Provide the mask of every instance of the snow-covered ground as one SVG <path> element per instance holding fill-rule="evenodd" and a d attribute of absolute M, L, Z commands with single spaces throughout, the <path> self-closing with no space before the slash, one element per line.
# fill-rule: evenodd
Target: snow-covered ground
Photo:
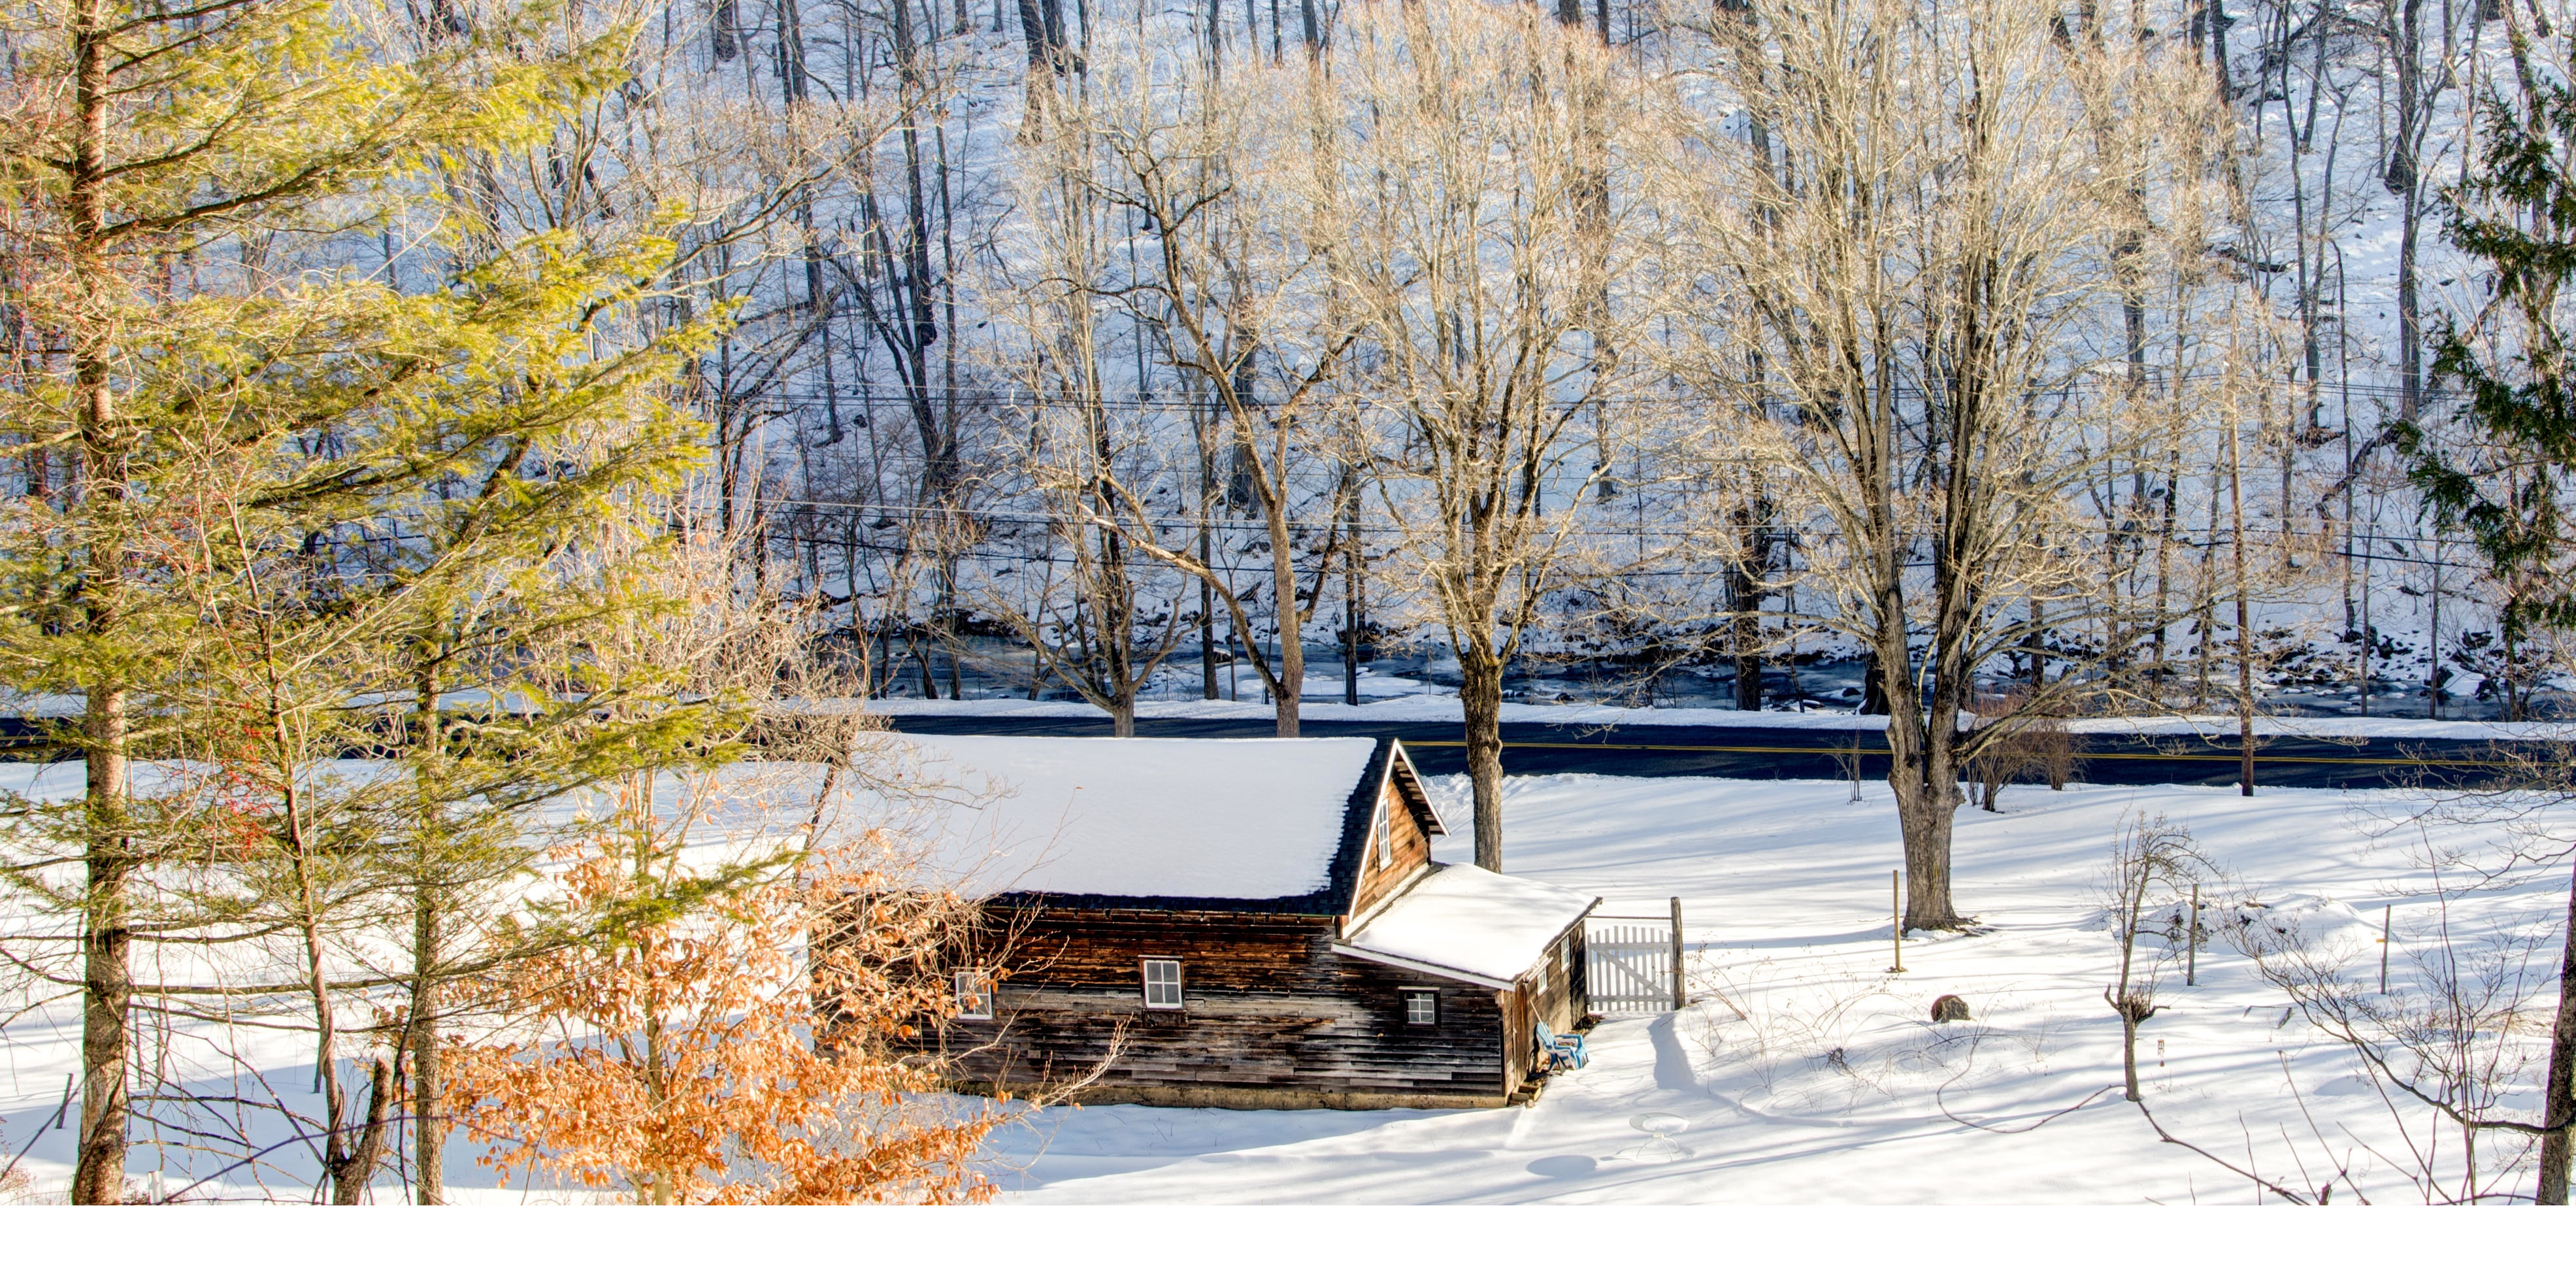
<path fill-rule="evenodd" d="M 2001 814 L 1960 813 L 1956 889 L 1987 933 L 1909 941 L 1903 975 L 1890 975 L 1889 870 L 1899 862 L 1892 800 L 1883 787 L 1822 783 L 1550 776 L 1506 782 L 1508 869 L 1608 897 L 1607 912 L 1653 912 L 1682 896 L 1697 1003 L 1681 1013 L 1613 1018 L 1592 1033 L 1590 1067 L 1555 1079 L 1533 1106 L 1481 1112 L 1261 1113 L 1106 1106 L 1046 1114 L 1002 1144 L 1013 1200 L 1028 1203 L 1666 1203 L 2249 1202 L 2248 1184 L 2157 1137 L 2120 1094 L 2119 1025 L 2101 996 L 2116 959 L 2094 890 L 2118 825 L 2138 814 L 2175 820 L 2261 898 L 2369 961 L 2382 905 L 2394 905 L 2398 982 L 2440 921 L 2417 848 L 2495 841 L 2503 830 L 2424 818 L 2426 796 L 2275 789 L 2251 799 L 2196 787 L 2008 789 Z M 2343 1047 L 2318 1039 L 2235 953 L 2216 943 L 2201 952 L 2197 987 L 2169 977 L 2140 1041 L 2147 1102 L 2172 1132 L 2299 1185 L 2325 1180 L 2340 1159 L 2372 1201 L 2419 1199 L 2384 1157 L 2409 1166 L 2405 1134 L 2425 1135 L 2418 1113 L 2402 1133 Z M 2531 888 L 2452 904 L 2452 933 L 2555 931 L 2566 883 L 2555 875 Z M 1973 1022 L 1933 1026 L 1927 1009 L 1943 993 L 1966 998 Z M 1688 1122 L 1667 1144 L 1636 1127 L 1651 1112 Z M 1455 778 L 1437 793 L 1445 808 L 1466 801 Z M 1464 857 L 1463 838 L 1450 837 L 1441 858 Z"/>
<path fill-rule="evenodd" d="M 2101 995 L 2116 958 L 2095 889 L 2117 828 L 2141 814 L 2179 822 L 2256 897 L 2369 962 L 2380 909 L 2393 904 L 2400 985 L 2443 921 L 2469 946 L 2488 934 L 2554 937 L 2565 903 L 2563 871 L 2520 890 L 2454 900 L 2443 917 L 2421 849 L 2494 847 L 2508 830 L 2424 816 L 2446 798 L 2399 791 L 2268 790 L 2249 800 L 2212 787 L 2007 789 L 2002 813 L 1960 812 L 1956 893 L 1985 933 L 1909 939 L 1903 975 L 1890 975 L 1889 870 L 1899 862 L 1893 804 L 1884 786 L 1829 783 L 1549 776 L 1506 782 L 1506 862 L 1510 871 L 1607 899 L 1607 913 L 1662 913 L 1668 895 L 1683 899 L 1696 1004 L 1681 1013 L 1613 1018 L 1592 1033 L 1590 1067 L 1553 1080 L 1535 1105 L 1486 1112 L 1248 1112 L 1103 1106 L 1045 1112 L 995 1143 L 991 1171 L 1015 1203 L 1779 1202 L 2246 1202 L 2249 1186 L 2155 1135 L 2119 1094 L 2119 1029 Z M 2321 1040 L 2222 943 L 2201 952 L 2198 987 L 2169 976 L 2140 1042 L 2149 1103 L 2171 1131 L 2300 1185 L 2343 1162 L 2372 1201 L 2417 1199 L 2398 1169 L 2426 1130 L 2415 1112 L 2402 1132 L 2341 1047 Z M 38 1193 L 57 1193 L 69 1173 L 70 1137 L 48 1124 L 78 1051 L 77 1015 L 60 1002 L 0 1023 L 0 1161 L 24 1147 Z M 178 1052 L 233 1050 L 256 1072 L 206 1084 L 305 1103 L 312 1076 L 297 1038 L 235 1040 L 229 1027 L 168 1042 Z M 564 1198 L 494 1185 L 461 1140 L 449 1161 L 457 1199 L 495 1203 Z M 1966 998 L 1972 1022 L 1933 1026 L 1927 1009 L 1943 993 Z M 1433 784 L 1443 808 L 1464 815 L 1464 785 L 1456 777 Z M 1657 1112 L 1684 1124 L 1663 1143 L 1636 1124 Z M 263 1185 L 235 1174 L 221 1195 L 259 1194 Z M 1441 843 L 1442 859 L 1467 858 L 1464 838 Z M 300 1199 L 299 1184 L 263 1181 L 267 1190 Z M 163 1182 L 187 1182 L 189 1166 L 173 1162 Z"/>

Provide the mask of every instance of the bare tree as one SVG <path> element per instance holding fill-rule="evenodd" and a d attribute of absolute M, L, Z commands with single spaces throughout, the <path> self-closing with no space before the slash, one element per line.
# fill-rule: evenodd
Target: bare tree
<path fill-rule="evenodd" d="M 1089 125 L 1087 86 L 1078 82 L 1048 100 L 1046 122 L 1023 131 L 1022 215 L 1009 226 L 993 258 L 987 301 L 1013 344 L 995 353 L 997 368 L 1021 387 L 1029 422 L 992 478 L 995 495 L 1016 505 L 1007 539 L 1024 562 L 987 574 L 986 606 L 1037 652 L 1048 671 L 1112 717 L 1116 735 L 1132 735 L 1139 693 L 1186 633 L 1183 575 L 1169 566 L 1189 532 L 1184 490 L 1157 408 L 1116 373 L 1122 333 L 1139 365 L 1145 360 L 1143 324 L 1118 324 L 1123 308 L 1117 298 L 1134 278 L 1113 248 L 1125 232 L 1118 206 L 1106 197 L 1100 132 Z"/>
<path fill-rule="evenodd" d="M 2149 916 L 2204 877 L 2205 864 L 2186 829 L 2157 818 L 2139 817 L 2120 830 L 2100 888 L 2103 913 L 2120 953 L 2117 974 L 2102 995 L 2122 1024 L 2124 1096 L 2132 1103 L 2142 1102 L 2136 1062 L 2137 1028 L 2161 1008 L 2155 998 L 2162 975 L 2177 961 L 2175 945 L 2198 943 L 2198 935 L 2187 932 L 2198 920 L 2160 919 Z M 2163 941 L 2144 955 L 2139 952 L 2140 932 L 2152 928 Z"/>
<path fill-rule="evenodd" d="M 879 459 L 874 474 L 852 475 L 821 495 L 875 504 L 900 534 L 893 577 L 927 581 L 929 625 L 949 652 L 951 698 L 961 693 L 959 563 L 974 539 L 964 509 L 972 491 L 966 432 L 981 414 L 962 349 L 958 285 L 961 272 L 960 205 L 966 180 L 957 162 L 972 132 L 972 120 L 948 108 L 978 64 L 966 41 L 940 39 L 934 13 L 917 23 L 907 2 L 885 6 L 881 32 L 854 12 L 842 14 L 843 95 L 882 92 L 894 117 L 888 144 L 851 150 L 846 195 L 823 191 L 853 252 L 821 252 L 838 286 L 808 289 L 820 295 L 825 443 L 798 431 L 800 453 L 815 453 L 860 433 L 845 427 L 841 365 L 848 365 L 849 399 L 862 430 L 873 435 L 880 395 L 868 391 L 884 377 L 916 451 L 908 483 Z M 1033 86 L 1052 75 L 1049 48 L 1061 52 L 1063 23 L 1049 0 L 1030 49 Z M 877 66 L 859 67 L 849 47 L 873 36 L 884 39 L 893 83 L 876 87 Z M 898 628 L 911 612 L 913 589 L 886 589 Z M 852 630 L 866 641 L 856 583 L 849 590 Z M 853 510 L 840 512 L 850 540 L 857 540 L 864 520 Z M 938 697 L 927 656 L 919 662 L 925 697 Z M 852 312 L 854 332 L 843 332 L 836 319 L 842 308 Z M 975 210 L 967 209 L 968 234 L 974 234 Z"/>
<path fill-rule="evenodd" d="M 1276 658 L 1252 642 L 1240 648 L 1272 699 L 1280 736 L 1297 736 L 1304 678 L 1303 632 L 1320 604 L 1343 530 L 1330 519 L 1340 495 L 1329 481 L 1348 435 L 1331 424 L 1332 379 L 1357 332 L 1333 288 L 1327 263 L 1336 247 L 1312 234 L 1319 215 L 1306 172 L 1333 163 L 1333 138 L 1309 133 L 1274 106 L 1324 70 L 1316 64 L 1248 68 L 1221 82 L 1195 68 L 1172 69 L 1166 54 L 1142 40 L 1113 34 L 1094 47 L 1085 99 L 1057 116 L 1059 130 L 1082 130 L 1098 156 L 1092 190 L 1106 207 L 1131 211 L 1151 245 L 1131 275 L 1106 286 L 1129 313 L 1131 329 L 1179 372 L 1193 399 L 1205 399 L 1232 460 L 1229 487 L 1256 508 L 1255 551 L 1268 559 Z M 1195 543 L 1139 537 L 1137 550 L 1201 581 L 1203 598 L 1222 602 L 1238 636 L 1256 632 L 1244 599 L 1204 533 Z M 1155 494 L 1122 484 L 1115 489 L 1123 522 L 1150 522 Z M 1312 557 L 1313 585 L 1299 586 L 1301 559 Z M 1324 524 L 1320 543 L 1307 550 L 1316 523 Z"/>
<path fill-rule="evenodd" d="M 1316 177 L 1335 290 L 1358 330 L 1346 407 L 1376 431 L 1367 463 L 1399 543 L 1389 550 L 1400 588 L 1418 589 L 1458 655 L 1478 864 L 1501 867 L 1501 677 L 1552 594 L 1587 575 L 1588 490 L 1602 475 L 1604 449 L 1585 424 L 1628 438 L 1646 426 L 1652 409 L 1630 397 L 1647 365 L 1624 355 L 1656 314 L 1653 227 L 1638 172 L 1669 120 L 1652 83 L 1622 82 L 1633 108 L 1593 127 L 1584 111 L 1613 81 L 1614 65 L 1598 41 L 1533 9 L 1500 10 L 1456 0 L 1358 14 L 1343 26 L 1328 76 L 1313 77 L 1299 103 L 1319 137 L 1331 137 L 1333 163 Z"/>
<path fill-rule="evenodd" d="M 2529 1166 L 2531 1148 L 2551 1127 L 2504 1114 L 2503 1103 L 2535 1070 L 2538 1055 L 2516 1029 L 2529 1018 L 2531 994 L 2543 985 L 2534 960 L 2545 946 L 2542 937 L 2526 934 L 2456 942 L 2442 935 L 2429 953 L 2414 954 L 2392 995 L 2374 993 L 2367 962 L 2357 963 L 2292 937 L 2252 945 L 2263 979 L 2292 998 L 2311 1027 L 2351 1049 L 2394 1112 L 2429 1111 L 2433 1129 L 2415 1150 L 2417 1181 L 2435 1189 L 2438 1199 L 2464 1203 L 2507 1193 L 2504 1183 L 2513 1172 Z M 2447 1142 L 2457 1150 L 2455 1163 L 2441 1155 Z"/>
<path fill-rule="evenodd" d="M 2073 692 L 2068 682 L 2037 686 L 2004 718 L 1970 721 L 1979 677 L 2036 647 L 2047 626 L 2089 619 L 2102 604 L 2072 548 L 2088 541 L 2071 501 L 2107 441 L 2086 429 L 2105 359 L 2099 329 L 2119 322 L 2117 255 L 2140 253 L 2135 190 L 2188 207 L 2197 197 L 2196 153 L 2142 129 L 2104 147 L 2099 121 L 2204 119 L 2207 91 L 2181 69 L 2121 42 L 2075 52 L 2060 41 L 2057 10 L 2030 0 L 1983 0 L 1934 12 L 1894 0 L 1841 1 L 1717 14 L 1705 51 L 1733 106 L 1765 125 L 1749 138 L 1721 119 L 1685 157 L 1676 180 L 1695 192 L 1687 238 L 1715 295 L 1705 345 L 1681 369 L 1716 400 L 1718 454 L 1761 464 L 1788 520 L 1809 525 L 1801 577 L 1815 622 L 1856 642 L 1875 665 L 1905 846 L 1909 929 L 1963 925 L 1950 890 L 1950 836 L 1963 766 L 2026 716 L 2057 712 Z"/>

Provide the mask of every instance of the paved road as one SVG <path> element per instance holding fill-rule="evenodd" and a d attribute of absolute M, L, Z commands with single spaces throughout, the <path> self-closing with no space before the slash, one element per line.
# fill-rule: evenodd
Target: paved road
<path fill-rule="evenodd" d="M 1885 779 L 1885 741 L 1878 730 L 1844 732 L 1789 728 L 1641 725 L 1601 726 L 1507 723 L 1503 726 L 1506 771 L 1519 774 L 1582 773 L 1628 776 L 1696 776 L 1765 779 L 1848 779 L 1855 744 L 1864 780 Z M 2257 745 L 2257 786 L 2316 788 L 2455 787 L 2486 781 L 2496 773 L 2486 742 L 2450 740 L 2344 741 L 2262 737 Z M 2235 737 L 2080 735 L 2081 779 L 2101 783 L 2234 785 L 2239 757 Z M 1303 729 L 1308 736 L 1399 737 L 1425 770 L 1439 775 L 1464 770 L 1464 748 L 1457 726 L 1439 723 L 1308 720 Z M 1106 736 L 1110 723 L 1095 717 L 1004 717 L 902 713 L 892 721 L 906 733 Z M 1157 738 L 1264 738 L 1274 734 L 1267 719 L 1141 719 L 1138 734 Z"/>
<path fill-rule="evenodd" d="M 1832 780 L 1848 778 L 1856 746 L 1863 780 L 1884 780 L 1887 754 L 1880 732 L 1704 726 L 1505 723 L 1505 766 L 1509 772 Z M 2257 786 L 2313 788 L 2460 787 L 2490 780 L 2497 772 L 2486 742 L 2452 740 L 2344 741 L 2266 737 L 2257 745 Z M 2100 783 L 2233 785 L 2239 760 L 2233 737 L 2087 735 L 2078 737 L 2082 779 Z M 1443 774 L 1464 770 L 1464 747 L 1456 725 L 1415 721 L 1308 720 L 1307 736 L 1400 738 L 1427 772 Z M 1096 736 L 1110 734 L 1106 718 L 904 714 L 893 717 L 895 728 L 908 733 Z M 1139 719 L 1139 735 L 1166 738 L 1268 738 L 1274 733 L 1267 719 Z M 0 751 L 22 761 L 63 754 L 45 746 L 45 723 L 0 716 Z"/>

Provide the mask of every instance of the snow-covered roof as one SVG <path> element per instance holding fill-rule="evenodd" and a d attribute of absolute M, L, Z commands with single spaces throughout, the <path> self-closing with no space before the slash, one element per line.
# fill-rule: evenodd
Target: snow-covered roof
<path fill-rule="evenodd" d="M 1437 866 L 1335 948 L 1350 955 L 1506 987 L 1532 968 L 1545 953 L 1546 947 L 1599 903 L 1598 898 L 1544 883 L 1493 873 L 1470 865 Z"/>
<path fill-rule="evenodd" d="M 1350 807 L 1378 770 L 1370 763 L 1380 744 L 1370 739 L 1218 740 L 943 736 L 909 738 L 901 766 L 909 783 L 939 791 L 926 833 L 979 893 L 1223 901 L 1276 901 L 1318 895 L 1334 885 L 1334 868 L 1354 825 Z M 1319 899 L 1314 911 L 1338 911 Z"/>

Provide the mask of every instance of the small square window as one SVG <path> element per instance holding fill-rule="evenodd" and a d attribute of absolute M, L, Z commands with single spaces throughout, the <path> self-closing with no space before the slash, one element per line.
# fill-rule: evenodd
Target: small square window
<path fill-rule="evenodd" d="M 1180 961 L 1171 959 L 1144 959 L 1143 964 L 1144 1006 L 1149 1009 L 1182 1009 L 1184 1004 Z"/>
<path fill-rule="evenodd" d="M 994 983 L 990 972 L 979 967 L 954 971 L 954 984 L 956 1000 L 956 1018 L 963 1020 L 989 1020 L 993 1018 Z"/>
<path fill-rule="evenodd" d="M 1406 1023 L 1410 1025 L 1435 1025 L 1439 1022 L 1438 1013 L 1438 995 L 1436 990 L 1422 989 L 1413 989 L 1404 991 Z"/>

